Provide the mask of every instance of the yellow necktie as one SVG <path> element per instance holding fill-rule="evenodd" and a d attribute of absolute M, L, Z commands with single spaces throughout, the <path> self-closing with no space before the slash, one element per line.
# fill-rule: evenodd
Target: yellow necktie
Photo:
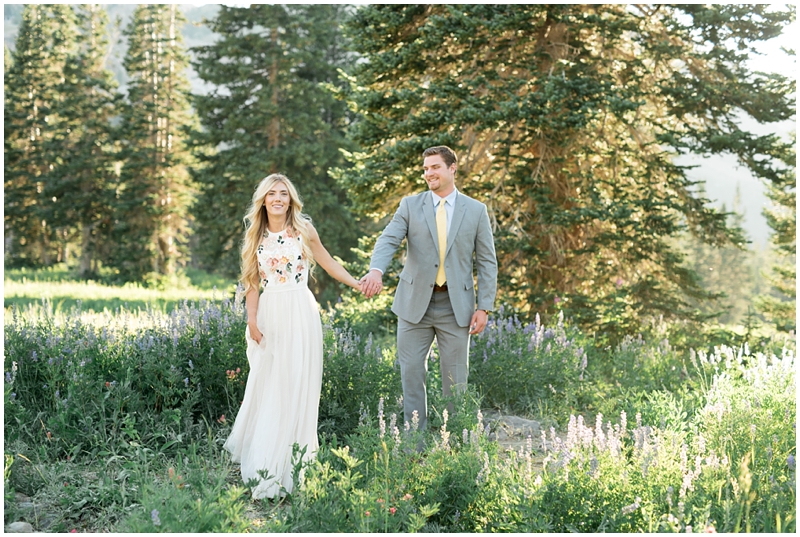
<path fill-rule="evenodd" d="M 436 215 L 436 220 L 439 248 L 439 265 L 435 281 L 437 285 L 443 285 L 446 281 L 445 270 L 444 266 L 445 254 L 447 246 L 447 218 L 445 208 L 445 200 L 441 198 Z"/>

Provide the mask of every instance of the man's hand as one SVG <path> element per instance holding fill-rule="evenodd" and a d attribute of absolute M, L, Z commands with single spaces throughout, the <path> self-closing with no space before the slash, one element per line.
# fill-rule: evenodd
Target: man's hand
<path fill-rule="evenodd" d="M 383 287 L 382 282 L 382 275 L 380 271 L 372 268 L 360 281 L 362 293 L 368 298 L 371 298 L 382 290 Z"/>
<path fill-rule="evenodd" d="M 485 329 L 488 319 L 488 315 L 486 311 L 482 310 L 476 310 L 471 319 L 470 324 L 470 329 L 469 334 L 473 335 L 481 333 Z"/>

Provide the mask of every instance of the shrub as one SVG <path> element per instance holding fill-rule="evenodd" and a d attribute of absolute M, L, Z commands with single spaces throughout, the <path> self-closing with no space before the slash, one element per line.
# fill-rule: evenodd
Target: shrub
<path fill-rule="evenodd" d="M 496 316 L 491 319 L 482 333 L 471 337 L 470 382 L 474 383 L 487 404 L 494 407 L 543 416 L 556 417 L 566 417 L 578 404 L 588 362 L 589 341 L 575 327 L 568 327 L 560 314 L 556 327 L 548 328 L 541 324 L 538 314 L 534 323 L 523 326 L 517 317 L 505 317 L 502 307 Z"/>

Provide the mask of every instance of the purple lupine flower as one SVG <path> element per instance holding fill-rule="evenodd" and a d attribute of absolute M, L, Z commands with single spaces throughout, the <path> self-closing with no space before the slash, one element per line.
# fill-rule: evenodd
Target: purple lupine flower
<path fill-rule="evenodd" d="M 154 525 L 156 526 L 160 526 L 161 522 L 159 516 L 159 512 L 156 508 L 151 511 L 151 519 Z"/>
<path fill-rule="evenodd" d="M 188 389 L 189 381 L 188 377 L 184 379 L 185 388 L 186 386 Z"/>
<path fill-rule="evenodd" d="M 6 383 L 11 383 L 13 380 L 10 372 L 6 372 L 5 375 L 5 379 Z"/>
<path fill-rule="evenodd" d="M 787 458 L 787 462 L 789 470 L 794 470 L 795 468 L 795 457 L 791 454 L 789 454 Z"/>

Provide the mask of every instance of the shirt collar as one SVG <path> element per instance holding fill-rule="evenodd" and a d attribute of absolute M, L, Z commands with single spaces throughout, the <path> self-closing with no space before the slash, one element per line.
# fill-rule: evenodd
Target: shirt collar
<path fill-rule="evenodd" d="M 459 191 L 455 188 L 450 194 L 443 198 L 439 196 L 432 191 L 430 191 L 432 196 L 432 200 L 434 207 L 437 207 L 440 201 L 440 200 L 444 199 L 446 203 L 450 202 L 450 205 L 454 207 L 455 199 Z"/>

